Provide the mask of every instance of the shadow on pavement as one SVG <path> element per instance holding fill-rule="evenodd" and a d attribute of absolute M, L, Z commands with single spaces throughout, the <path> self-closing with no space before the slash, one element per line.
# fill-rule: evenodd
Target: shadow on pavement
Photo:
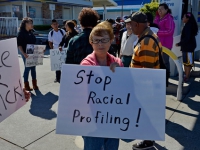
<path fill-rule="evenodd" d="M 194 150 L 199 148 L 199 141 L 200 143 L 199 139 L 200 135 L 198 130 L 200 129 L 195 128 L 191 131 L 186 128 L 183 126 L 179 124 L 169 121 L 168 122 L 166 130 L 166 134 L 167 134 L 182 145 L 183 146 L 185 150 Z M 198 119 L 198 122 L 195 123 L 198 124 L 200 123 Z"/>
<path fill-rule="evenodd" d="M 160 144 L 155 143 L 154 146 L 155 148 L 151 150 L 169 150 L 167 149 L 166 148 L 159 145 Z"/>
<path fill-rule="evenodd" d="M 188 124 L 191 124 L 191 126 L 193 125 L 193 128 L 190 130 L 181 125 L 174 122 L 172 122 L 169 120 L 168 120 L 166 128 L 166 134 L 173 138 L 178 142 L 185 148 L 183 149 L 190 150 L 199 149 L 200 137 L 200 102 L 197 97 L 194 99 L 195 96 L 200 96 L 200 82 L 194 81 L 193 82 L 191 86 L 191 90 L 187 97 L 181 102 L 184 103 L 191 109 L 199 113 L 195 114 L 190 114 L 192 113 L 185 112 L 178 110 L 173 110 L 173 109 L 168 107 L 167 109 L 172 110 L 178 113 L 190 116 L 196 119 L 196 121 L 190 122 L 188 120 Z M 192 124 L 190 123 L 194 123 Z"/>
<path fill-rule="evenodd" d="M 48 92 L 48 93 L 44 95 L 38 90 L 36 91 L 36 95 L 32 94 L 32 100 L 29 112 L 34 116 L 35 116 L 45 119 L 50 120 L 57 117 L 57 115 L 55 111 L 51 110 L 52 106 L 58 101 L 58 96 L 53 94 L 54 93 Z"/>

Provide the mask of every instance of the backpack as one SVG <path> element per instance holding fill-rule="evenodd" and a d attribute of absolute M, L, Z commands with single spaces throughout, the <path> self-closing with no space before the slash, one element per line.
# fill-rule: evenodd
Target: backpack
<path fill-rule="evenodd" d="M 58 29 L 61 33 L 63 37 L 64 35 L 64 34 L 62 30 L 63 29 Z M 52 31 L 54 30 L 49 31 L 51 32 L 51 37 L 52 37 L 54 32 Z"/>
<path fill-rule="evenodd" d="M 148 37 L 154 40 L 154 41 L 158 47 L 159 49 L 159 57 L 160 69 L 165 69 L 166 71 L 166 85 L 168 88 L 168 78 L 169 80 L 170 73 L 165 64 L 164 63 L 163 57 L 161 51 L 162 53 L 162 50 L 159 45 L 158 42 L 154 36 L 150 35 L 146 35 L 142 37 L 138 40 L 138 41 L 136 45 L 142 41 L 145 37 Z"/>

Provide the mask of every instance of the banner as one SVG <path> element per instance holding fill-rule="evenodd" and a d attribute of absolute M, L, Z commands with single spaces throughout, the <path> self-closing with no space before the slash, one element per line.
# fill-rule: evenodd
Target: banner
<path fill-rule="evenodd" d="M 61 70 L 61 69 L 62 64 L 65 64 L 66 56 L 66 49 L 62 49 L 62 51 L 61 51 L 58 49 L 50 49 L 50 53 L 51 65 L 51 71 Z"/>
<path fill-rule="evenodd" d="M 39 65 L 43 65 L 43 61 L 44 53 L 46 46 L 47 45 L 39 45 L 27 44 L 26 53 L 28 56 L 28 58 L 26 58 L 26 67 L 30 67 Z"/>
<path fill-rule="evenodd" d="M 181 32 L 181 23 L 182 17 L 181 19 L 182 11 L 182 0 L 160 0 L 160 3 L 166 3 L 172 11 L 172 16 L 174 17 L 175 27 L 174 36 L 176 36 L 180 34 Z"/>
<path fill-rule="evenodd" d="M 18 52 L 16 38 L 5 40 L 0 41 L 0 49 L 1 47 L 0 54 L 0 122 L 2 121 L 25 104 L 26 102 L 25 97 L 24 99 L 23 88 L 21 79 L 20 70 L 18 56 Z"/>
<path fill-rule="evenodd" d="M 56 134 L 79 135 L 84 136 L 113 138 L 134 139 L 164 140 L 165 134 L 165 104 L 166 99 L 165 70 L 157 69 L 138 69 L 117 67 L 114 74 L 108 67 L 71 65 L 62 65 L 62 74 L 59 98 L 57 123 L 56 130 Z"/>

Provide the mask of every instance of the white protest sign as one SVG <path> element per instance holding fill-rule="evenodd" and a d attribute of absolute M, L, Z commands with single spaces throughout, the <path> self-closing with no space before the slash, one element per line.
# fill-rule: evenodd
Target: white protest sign
<path fill-rule="evenodd" d="M 165 96 L 166 88 L 165 71 L 160 69 L 137 69 L 117 67 L 115 73 L 110 71 L 109 67 L 90 66 L 68 65 L 62 65 L 62 74 L 59 98 L 58 113 L 56 130 L 56 134 L 78 135 L 96 137 L 122 138 L 125 139 L 137 139 L 160 140 L 164 140 L 165 134 L 165 108 L 166 94 Z"/>
<path fill-rule="evenodd" d="M 29 57 L 27 58 L 26 59 L 26 67 L 30 67 L 39 65 L 43 65 L 43 61 L 44 53 L 46 46 L 47 45 L 39 45 L 27 44 L 26 53 L 27 53 Z"/>
<path fill-rule="evenodd" d="M 0 41 L 0 90 L 0 122 L 2 121 L 25 104 L 26 100 L 24 99 L 22 83 L 21 79 L 19 63 L 18 56 L 18 52 L 16 38 L 5 40 Z"/>
<path fill-rule="evenodd" d="M 50 52 L 51 66 L 51 71 L 61 70 L 62 63 L 63 64 L 65 64 L 66 56 L 66 49 L 62 49 L 62 51 L 61 51 L 58 49 L 51 49 Z"/>
<path fill-rule="evenodd" d="M 172 16 L 174 17 L 175 27 L 174 36 L 175 36 L 179 35 L 181 30 L 180 31 L 181 27 L 181 23 L 182 7 L 182 0 L 160 0 L 160 3 L 166 3 L 172 11 Z"/>

